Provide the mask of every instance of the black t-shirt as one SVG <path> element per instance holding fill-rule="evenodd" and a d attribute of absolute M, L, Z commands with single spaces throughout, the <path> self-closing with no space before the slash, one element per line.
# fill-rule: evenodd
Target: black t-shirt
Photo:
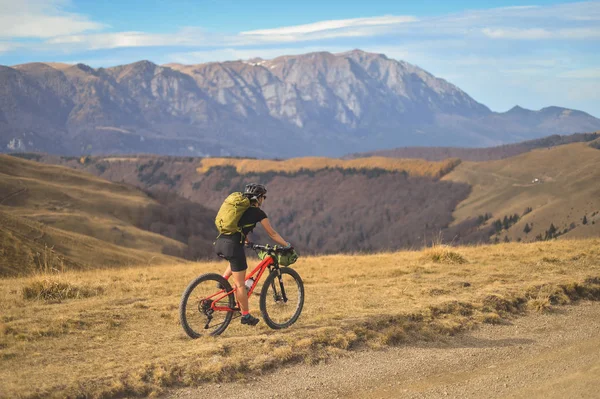
<path fill-rule="evenodd" d="M 251 206 L 250 208 L 246 210 L 239 221 L 238 226 L 243 228 L 242 229 L 245 236 L 252 231 L 256 226 L 256 224 L 260 222 L 267 217 L 266 213 L 258 207 Z M 247 226 L 249 227 L 242 227 Z"/>

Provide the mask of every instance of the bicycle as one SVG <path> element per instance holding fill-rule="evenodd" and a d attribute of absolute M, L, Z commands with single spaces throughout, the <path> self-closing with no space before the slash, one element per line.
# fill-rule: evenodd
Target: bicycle
<path fill-rule="evenodd" d="M 269 273 L 262 287 L 260 295 L 259 306 L 262 317 L 269 327 L 277 330 L 289 327 L 297 321 L 303 308 L 304 298 L 304 288 L 302 280 L 297 272 L 289 267 L 285 266 L 280 267 L 277 255 L 283 253 L 285 249 L 267 245 L 249 244 L 250 249 L 266 251 L 266 255 L 262 260 L 246 277 L 246 283 L 248 289 L 248 281 L 252 279 L 252 284 L 248 290 L 248 298 L 253 293 L 265 271 L 269 268 Z M 194 339 L 204 336 L 217 336 L 224 332 L 233 318 L 234 312 L 240 312 L 239 303 L 235 300 L 234 290 L 224 277 L 216 273 L 206 273 L 193 280 L 185 290 L 182 296 L 179 309 L 180 321 L 183 328 L 187 335 Z M 215 287 L 224 287 L 220 289 L 215 293 Z"/>

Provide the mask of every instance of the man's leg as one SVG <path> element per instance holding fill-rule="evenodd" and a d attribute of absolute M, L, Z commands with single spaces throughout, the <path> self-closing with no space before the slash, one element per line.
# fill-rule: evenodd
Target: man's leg
<path fill-rule="evenodd" d="M 241 322 L 243 324 L 254 326 L 259 322 L 259 319 L 253 316 L 249 313 L 249 309 L 247 291 L 245 283 L 246 270 L 239 272 L 233 272 L 233 279 L 236 286 L 236 298 L 239 304 L 242 315 Z"/>

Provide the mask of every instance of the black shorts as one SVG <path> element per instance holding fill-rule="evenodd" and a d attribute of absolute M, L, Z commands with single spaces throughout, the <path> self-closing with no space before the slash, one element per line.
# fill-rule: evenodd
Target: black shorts
<path fill-rule="evenodd" d="M 231 270 L 235 272 L 240 272 L 246 270 L 248 266 L 247 265 L 246 255 L 244 249 L 244 245 L 241 241 L 241 236 L 239 233 L 231 236 L 227 236 L 223 235 L 218 238 L 215 243 L 215 251 L 217 255 L 229 261 L 231 266 Z"/>

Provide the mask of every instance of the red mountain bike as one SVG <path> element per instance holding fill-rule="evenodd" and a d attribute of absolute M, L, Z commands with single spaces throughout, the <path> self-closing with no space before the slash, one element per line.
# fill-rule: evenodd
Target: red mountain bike
<path fill-rule="evenodd" d="M 246 277 L 246 284 L 252 283 L 248 291 L 248 296 L 252 295 L 265 271 L 269 268 L 269 272 L 260 292 L 260 311 L 265 322 L 271 329 L 282 329 L 291 326 L 299 317 L 303 307 L 304 297 L 304 288 L 302 280 L 296 271 L 288 267 L 282 267 L 278 264 L 277 255 L 283 252 L 282 248 L 251 244 L 252 249 L 265 251 L 267 255 Z M 240 311 L 233 289 L 228 281 L 217 273 L 206 273 L 193 280 L 185 290 L 182 296 L 179 310 L 181 324 L 186 333 L 193 339 L 209 335 L 215 336 L 221 334 L 226 329 L 233 318 L 234 312 Z M 220 289 L 215 287 L 225 287 Z"/>

